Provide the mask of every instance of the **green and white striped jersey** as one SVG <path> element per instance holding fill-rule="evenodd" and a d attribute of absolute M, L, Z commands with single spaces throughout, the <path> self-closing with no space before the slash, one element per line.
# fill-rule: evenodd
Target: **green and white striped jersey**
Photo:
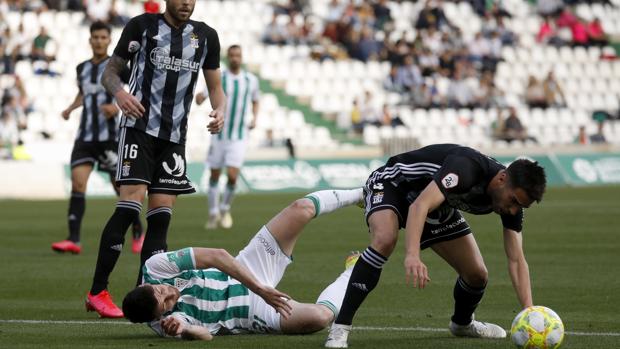
<path fill-rule="evenodd" d="M 247 333 L 252 324 L 249 318 L 249 290 L 238 281 L 215 268 L 201 270 L 196 268 L 194 255 L 192 247 L 179 250 L 158 254 L 148 259 L 143 268 L 143 283 L 148 284 L 167 284 L 176 287 L 180 292 L 180 297 L 171 313 L 165 315 L 172 315 L 192 325 L 207 327 L 212 334 L 233 333 L 231 334 Z M 159 334 L 163 335 L 158 321 L 154 321 L 149 326 Z"/>
<path fill-rule="evenodd" d="M 248 128 L 250 121 L 252 102 L 257 102 L 260 97 L 259 85 L 257 77 L 253 74 L 244 70 L 240 70 L 239 74 L 236 75 L 228 70 L 223 70 L 221 79 L 224 92 L 227 97 L 227 102 L 224 127 L 217 137 L 218 140 L 242 140 L 247 138 Z"/>

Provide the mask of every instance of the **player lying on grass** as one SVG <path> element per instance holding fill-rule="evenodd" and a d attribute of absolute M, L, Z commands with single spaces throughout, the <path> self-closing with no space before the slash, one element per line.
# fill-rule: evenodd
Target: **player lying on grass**
<path fill-rule="evenodd" d="M 253 333 L 300 334 L 316 332 L 328 326 L 337 316 L 356 255 L 348 259 L 346 270 L 320 294 L 316 304 L 299 303 L 275 288 L 281 279 L 287 266 L 292 262 L 292 253 L 296 242 L 305 225 L 315 217 L 362 201 L 362 188 L 351 190 L 328 190 L 315 192 L 295 201 L 279 213 L 260 229 L 245 248 L 234 258 L 224 249 L 202 248 L 187 248 L 172 252 L 157 254 L 147 260 L 143 269 L 143 284 L 128 293 L 123 302 L 123 313 L 131 322 L 147 323 L 159 335 L 181 338 L 210 340 L 215 335 Z"/>

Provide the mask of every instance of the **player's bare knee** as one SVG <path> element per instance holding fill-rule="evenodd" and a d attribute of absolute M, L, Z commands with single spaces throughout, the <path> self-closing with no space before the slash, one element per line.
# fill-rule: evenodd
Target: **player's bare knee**
<path fill-rule="evenodd" d="M 85 181 L 78 179 L 73 179 L 72 182 L 72 192 L 84 193 L 86 190 L 86 185 L 87 185 L 86 181 Z"/>
<path fill-rule="evenodd" d="M 316 214 L 315 207 L 311 200 L 306 198 L 296 199 L 290 206 L 289 204 L 289 209 L 293 210 L 297 214 L 302 216 L 308 220 L 313 218 Z"/>
<path fill-rule="evenodd" d="M 466 283 L 470 286 L 480 288 L 485 287 L 488 281 L 488 272 L 485 266 L 482 266 L 477 268 L 473 271 L 466 274 L 462 276 Z"/>
<path fill-rule="evenodd" d="M 394 249 L 397 243 L 397 234 L 393 234 L 392 232 L 386 231 L 378 230 L 373 232 L 371 246 L 380 253 L 386 257 L 390 256 Z"/>
<path fill-rule="evenodd" d="M 309 319 L 305 327 L 307 333 L 311 333 L 319 331 L 329 326 L 329 325 L 334 318 L 334 314 L 330 310 L 325 307 L 321 306 L 317 306 L 312 309 L 312 315 Z"/>
<path fill-rule="evenodd" d="M 335 320 L 335 314 L 330 310 L 325 307 L 320 308 L 319 323 L 321 327 L 319 330 L 325 328 L 329 327 L 331 323 Z"/>

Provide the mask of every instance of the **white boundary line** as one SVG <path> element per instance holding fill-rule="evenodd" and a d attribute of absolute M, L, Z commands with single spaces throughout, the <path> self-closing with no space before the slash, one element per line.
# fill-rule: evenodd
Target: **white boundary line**
<path fill-rule="evenodd" d="M 47 324 L 70 325 L 138 325 L 125 321 L 103 321 L 99 320 L 91 321 L 86 321 L 70 320 L 66 321 L 56 320 L 34 320 L 4 319 L 0 319 L 0 324 L 4 323 L 23 324 Z M 366 331 L 380 331 L 403 332 L 448 332 L 448 328 L 416 327 L 386 327 L 364 326 L 358 326 L 353 328 L 353 330 Z M 566 334 L 574 336 L 591 336 L 614 337 L 620 337 L 620 332 L 591 332 L 567 331 Z"/>

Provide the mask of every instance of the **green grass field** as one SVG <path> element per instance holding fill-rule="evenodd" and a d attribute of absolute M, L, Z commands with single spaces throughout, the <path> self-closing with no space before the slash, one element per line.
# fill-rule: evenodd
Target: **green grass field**
<path fill-rule="evenodd" d="M 66 237 L 66 205 L 64 201 L 27 202 L 23 201 L 0 201 L 0 264 L 3 268 L 0 286 L 0 348 L 115 348 L 132 347 L 187 348 L 191 347 L 238 348 L 321 348 L 327 332 L 304 336 L 271 336 L 257 335 L 218 337 L 211 343 L 190 343 L 158 338 L 142 325 L 129 325 L 123 320 L 101 320 L 93 313 L 85 313 L 83 302 L 93 274 L 99 237 L 103 226 L 113 210 L 113 199 L 88 201 L 83 226 L 83 253 L 79 256 L 54 254 L 49 243 Z M 620 198 L 620 186 L 597 188 L 550 189 L 543 203 L 528 210 L 525 223 L 524 242 L 532 278 L 535 303 L 548 306 L 560 314 L 568 331 L 563 348 L 620 348 Z M 510 340 L 455 339 L 445 330 L 452 310 L 452 290 L 456 273 L 430 251 L 422 253 L 432 280 L 429 287 L 421 291 L 404 285 L 402 240 L 384 270 L 380 284 L 370 296 L 357 314 L 355 325 L 364 327 L 351 333 L 349 345 L 355 348 L 513 348 Z M 294 263 L 290 266 L 279 288 L 300 301 L 314 302 L 321 290 L 341 272 L 345 254 L 352 249 L 363 250 L 369 243 L 361 209 L 353 207 L 317 219 L 307 227 L 297 246 Z M 298 195 L 247 195 L 237 197 L 233 210 L 235 225 L 231 231 L 204 232 L 205 198 L 196 196 L 182 197 L 175 208 L 168 240 L 170 249 L 192 246 L 224 247 L 234 254 L 243 247 L 260 226 Z M 508 329 L 519 308 L 507 273 L 499 220 L 496 215 L 468 216 L 490 273 L 489 287 L 476 315 L 478 319 L 497 323 Z M 135 281 L 139 258 L 131 252 L 128 243 L 111 277 L 110 289 L 118 304 Z M 9 320 L 43 320 L 39 322 L 13 322 Z"/>

